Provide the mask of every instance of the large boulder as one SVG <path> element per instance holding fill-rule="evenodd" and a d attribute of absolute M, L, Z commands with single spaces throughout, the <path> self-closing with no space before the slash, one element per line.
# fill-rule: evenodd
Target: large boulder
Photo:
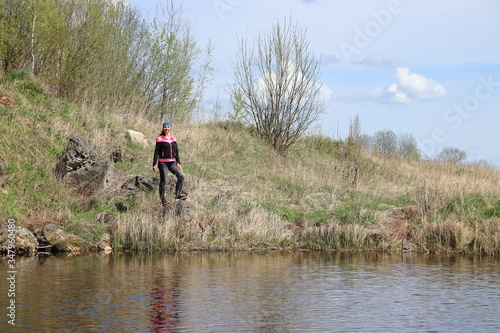
<path fill-rule="evenodd" d="M 38 229 L 34 233 L 39 242 L 40 246 L 50 248 L 51 252 L 79 253 L 82 251 L 83 241 L 78 237 L 74 235 L 66 233 L 55 224 L 48 224 Z"/>
<path fill-rule="evenodd" d="M 123 172 L 115 168 L 109 160 L 103 160 L 92 165 L 66 174 L 66 175 L 62 181 L 79 193 L 86 196 L 90 196 L 101 190 L 112 191 L 118 189 L 123 182 Z"/>
<path fill-rule="evenodd" d="M 20 226 L 16 226 L 15 233 L 15 238 L 14 249 L 10 250 L 14 250 L 16 255 L 27 255 L 36 254 L 39 244 L 37 238 L 29 230 L 25 228 Z M 0 253 L 8 253 L 10 241 L 9 243 L 9 236 L 10 234 L 7 226 L 0 228 Z"/>
<path fill-rule="evenodd" d="M 35 230 L 34 234 L 35 234 L 41 245 L 45 246 L 49 245 L 53 245 L 61 241 L 66 239 L 64 231 L 58 228 L 55 224 L 51 223 L 44 226 L 39 229 Z"/>
<path fill-rule="evenodd" d="M 53 174 L 59 179 L 63 179 L 67 173 L 93 165 L 98 159 L 98 155 L 90 144 L 81 136 L 71 136 L 69 140 L 67 147 L 56 167 Z"/>
<path fill-rule="evenodd" d="M 127 130 L 127 132 L 125 134 L 126 138 L 130 139 L 131 141 L 140 145 L 144 148 L 150 147 L 149 146 L 149 144 L 146 139 L 144 134 L 143 133 L 132 130 Z"/>
<path fill-rule="evenodd" d="M 111 191 L 119 188 L 123 182 L 123 173 L 119 170 L 115 168 L 109 160 L 101 159 L 89 143 L 82 136 L 72 136 L 69 140 L 67 147 L 56 167 L 54 171 L 56 178 L 61 179 L 63 183 L 71 187 L 77 192 L 86 196 L 90 196 L 98 191 L 103 190 Z"/>

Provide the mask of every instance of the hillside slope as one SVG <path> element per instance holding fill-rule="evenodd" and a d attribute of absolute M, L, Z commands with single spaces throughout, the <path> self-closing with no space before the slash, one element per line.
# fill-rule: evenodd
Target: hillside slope
<path fill-rule="evenodd" d="M 8 96 L 11 102 L 0 108 L 0 219 L 2 223 L 11 217 L 30 229 L 52 222 L 94 244 L 106 229 L 113 234 L 115 248 L 142 250 L 238 250 L 297 249 L 354 250 L 450 252 L 500 254 L 500 176 L 498 171 L 465 165 L 451 165 L 362 154 L 349 143 L 318 136 L 305 137 L 293 147 L 286 156 L 278 155 L 257 139 L 251 128 L 232 123 L 216 123 L 200 125 L 174 124 L 173 132 L 178 139 L 191 208 L 191 218 L 182 221 L 172 218 L 160 219 L 157 189 L 142 192 L 132 197 L 115 197 L 103 193 L 87 197 L 77 194 L 54 178 L 52 173 L 71 135 L 81 135 L 89 141 L 100 156 L 107 157 L 117 147 L 127 152 L 127 159 L 113 165 L 128 175 L 141 175 L 147 178 L 157 177 L 151 169 L 155 138 L 161 129 L 160 125 L 149 121 L 133 108 L 96 108 L 79 106 L 45 94 L 40 86 L 29 80 L 4 79 L 0 84 L 0 95 Z M 124 135 L 127 128 L 145 133 L 150 146 L 146 149 L 127 140 Z M 113 217 L 111 224 L 100 223 L 95 217 L 104 212 Z"/>

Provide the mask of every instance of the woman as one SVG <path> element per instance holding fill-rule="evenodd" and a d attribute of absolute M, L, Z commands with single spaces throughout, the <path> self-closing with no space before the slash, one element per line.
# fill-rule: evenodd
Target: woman
<path fill-rule="evenodd" d="M 175 201 L 186 200 L 186 196 L 181 195 L 184 178 L 180 161 L 176 139 L 171 133 L 172 127 L 172 122 L 164 122 L 162 131 L 156 140 L 156 145 L 153 160 L 153 171 L 160 170 L 160 178 L 159 193 L 162 205 L 165 205 L 169 203 L 165 198 L 165 188 L 169 170 L 171 172 L 177 177 L 177 181 L 175 191 Z"/>

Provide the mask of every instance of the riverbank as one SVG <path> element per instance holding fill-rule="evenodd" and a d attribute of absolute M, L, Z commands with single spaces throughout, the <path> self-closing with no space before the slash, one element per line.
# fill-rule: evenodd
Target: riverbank
<path fill-rule="evenodd" d="M 302 139 L 284 156 L 277 154 L 257 139 L 251 128 L 237 123 L 217 122 L 202 124 L 174 124 L 173 133 L 178 138 L 183 168 L 187 177 L 185 189 L 189 199 L 189 214 L 162 214 L 156 188 L 136 191 L 131 195 L 103 190 L 90 194 L 77 191 L 54 177 L 54 170 L 73 135 L 85 137 L 101 158 L 106 159 L 127 178 L 140 176 L 157 184 L 157 175 L 151 169 L 154 141 L 161 127 L 143 116 L 138 105 L 118 106 L 104 110 L 88 102 L 83 106 L 46 94 L 40 85 L 25 78 L 21 80 L 3 80 L 0 85 L 0 93 L 12 100 L 0 109 L 0 185 L 1 225 L 6 227 L 9 219 L 14 219 L 18 225 L 32 231 L 52 223 L 65 232 L 83 240 L 84 248 L 93 250 L 105 234 L 110 234 L 110 246 L 115 250 L 159 251 L 174 250 L 257 250 L 283 249 L 288 250 L 383 251 L 455 252 L 459 253 L 500 255 L 500 175 L 497 169 L 477 165 L 449 164 L 385 156 L 354 150 L 347 140 L 335 140 L 319 135 L 313 135 Z M 127 129 L 144 133 L 148 146 L 136 143 L 125 136 Z"/>

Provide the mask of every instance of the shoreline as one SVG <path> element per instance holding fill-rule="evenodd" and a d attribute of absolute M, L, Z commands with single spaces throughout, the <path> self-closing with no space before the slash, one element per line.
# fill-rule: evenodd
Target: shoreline
<path fill-rule="evenodd" d="M 108 232 L 104 233 L 98 243 L 92 244 L 72 234 L 68 234 L 53 224 L 49 224 L 34 232 L 22 227 L 18 228 L 22 238 L 15 232 L 16 237 L 14 242 L 6 240 L 14 233 L 9 228 L 7 238 L 0 232 L 0 244 L 8 246 L 0 246 L 0 257 L 6 257 L 10 255 L 21 256 L 54 255 L 73 255 L 99 253 L 158 253 L 181 252 L 241 252 L 256 253 L 279 252 L 305 252 L 360 253 L 401 254 L 407 253 L 441 255 L 462 255 L 499 257 L 499 249 L 472 248 L 470 243 L 465 247 L 459 248 L 457 239 L 448 239 L 446 244 L 438 244 L 434 243 L 420 244 L 414 241 L 398 238 L 388 239 L 388 235 L 369 233 L 360 241 L 359 234 L 351 234 L 351 239 L 346 238 L 346 234 L 339 227 L 330 229 L 320 228 L 313 230 L 301 229 L 299 233 L 291 234 L 294 238 L 289 239 L 286 246 L 281 245 L 283 241 L 273 243 L 269 242 L 247 242 L 220 244 L 215 244 L 200 240 L 196 241 L 183 241 L 183 238 L 193 236 L 188 234 L 194 223 L 192 221 L 183 225 L 177 225 L 173 243 L 163 243 L 161 247 L 145 246 L 139 247 L 141 243 L 112 238 Z M 164 229 L 168 229 L 165 224 L 157 224 Z M 26 239 L 30 239 L 34 242 L 29 244 Z M 337 230 L 339 234 L 334 234 L 332 230 Z M 422 229 L 414 232 L 422 234 Z M 455 244 L 454 249 L 449 244 Z M 349 249 L 348 244 L 354 246 Z"/>

